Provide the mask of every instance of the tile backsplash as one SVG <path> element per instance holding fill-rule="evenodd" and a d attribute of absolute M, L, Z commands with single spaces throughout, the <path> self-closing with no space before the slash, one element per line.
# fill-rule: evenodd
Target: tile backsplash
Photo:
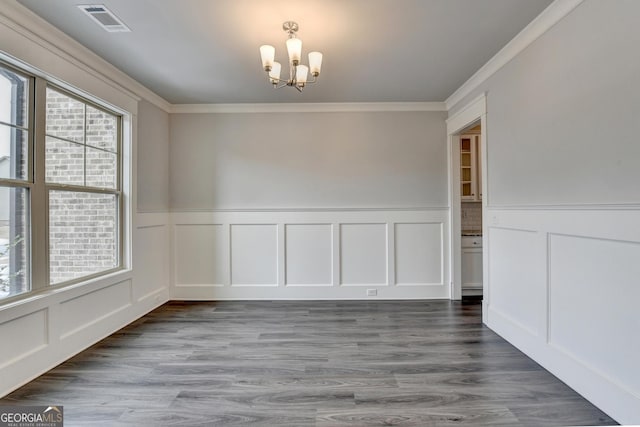
<path fill-rule="evenodd" d="M 461 210 L 462 214 L 461 223 L 463 231 L 482 231 L 482 203 L 474 202 L 462 202 Z"/>

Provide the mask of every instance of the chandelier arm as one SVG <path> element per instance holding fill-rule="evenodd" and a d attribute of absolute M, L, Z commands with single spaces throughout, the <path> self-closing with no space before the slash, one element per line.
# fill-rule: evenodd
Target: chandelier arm
<path fill-rule="evenodd" d="M 279 89 L 284 87 L 288 85 L 287 81 L 283 79 L 279 78 L 273 78 L 269 76 L 268 78 L 270 82 L 271 82 L 275 89 Z"/>
<path fill-rule="evenodd" d="M 289 66 L 289 73 L 290 77 L 289 80 L 293 86 L 297 86 L 296 75 L 295 71 L 295 67 L 290 61 Z"/>

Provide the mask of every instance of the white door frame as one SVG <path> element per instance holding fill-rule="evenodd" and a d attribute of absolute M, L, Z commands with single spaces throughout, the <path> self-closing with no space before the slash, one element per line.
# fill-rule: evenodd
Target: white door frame
<path fill-rule="evenodd" d="M 482 192 L 483 237 L 483 305 L 486 306 L 488 302 L 487 260 L 487 238 L 485 225 L 487 221 L 486 210 L 488 197 L 487 184 L 487 157 L 486 94 L 483 94 L 471 102 L 447 119 L 447 145 L 449 168 L 448 174 L 450 217 L 450 234 L 449 238 L 451 243 L 449 257 L 450 261 L 451 293 L 451 299 L 458 300 L 462 298 L 461 249 L 461 219 L 460 176 L 460 133 L 471 124 L 480 120 L 481 124 L 481 154 Z"/>

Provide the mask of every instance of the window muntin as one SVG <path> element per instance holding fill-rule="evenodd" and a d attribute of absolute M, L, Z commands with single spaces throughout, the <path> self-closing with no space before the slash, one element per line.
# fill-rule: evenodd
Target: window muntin
<path fill-rule="evenodd" d="M 29 244 L 30 240 L 29 199 L 28 188 L 0 186 L 0 299 L 21 294 L 30 290 L 30 257 Z"/>
<path fill-rule="evenodd" d="M 28 180 L 29 145 L 29 94 L 31 81 L 28 77 L 0 64 L 0 179 Z"/>
<path fill-rule="evenodd" d="M 118 131 L 119 127 L 118 116 L 92 106 L 51 87 L 47 87 L 46 124 L 47 133 L 46 140 L 46 182 L 50 183 L 112 189 L 118 189 Z"/>

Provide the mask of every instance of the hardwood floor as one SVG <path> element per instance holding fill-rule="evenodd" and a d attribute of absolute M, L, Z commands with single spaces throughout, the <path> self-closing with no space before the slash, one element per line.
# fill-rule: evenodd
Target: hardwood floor
<path fill-rule="evenodd" d="M 267 302 L 172 302 L 163 306 L 0 400 L 0 405 L 64 404 L 65 426 L 114 425 L 156 426 L 161 425 L 199 426 L 251 424 L 269 426 L 354 426 L 395 425 L 412 426 L 491 425 L 512 426 L 611 425 L 615 422 L 529 358 L 481 324 L 481 305 L 446 301 L 314 301 Z"/>

